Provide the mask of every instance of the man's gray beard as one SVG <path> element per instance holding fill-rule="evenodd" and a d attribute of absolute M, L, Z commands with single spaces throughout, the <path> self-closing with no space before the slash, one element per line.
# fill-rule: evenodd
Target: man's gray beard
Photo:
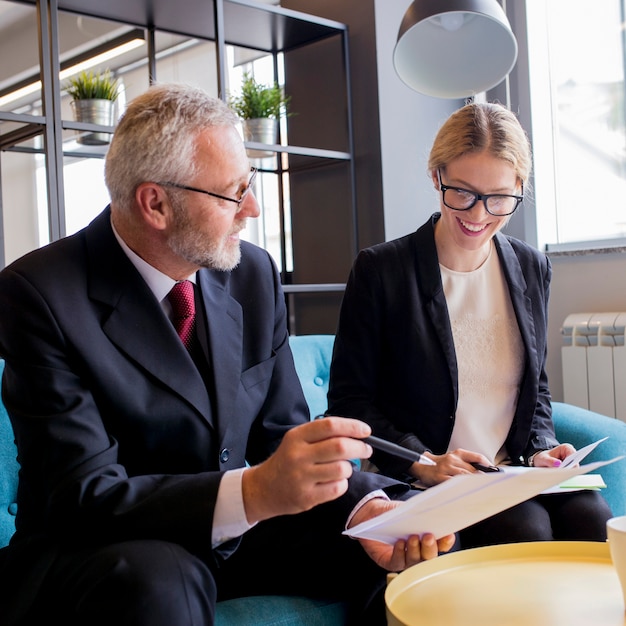
<path fill-rule="evenodd" d="M 168 243 L 171 250 L 185 260 L 197 266 L 220 271 L 231 271 L 240 264 L 241 252 L 239 241 L 235 249 L 230 249 L 225 246 L 220 248 L 211 243 L 207 244 L 203 235 L 193 228 L 189 220 L 185 209 L 175 196 L 170 196 L 177 226 L 174 233 L 169 236 Z"/>
<path fill-rule="evenodd" d="M 241 258 L 241 250 L 239 245 L 232 252 L 232 254 L 227 254 L 224 249 L 219 250 L 203 247 L 202 237 L 196 234 L 184 233 L 186 234 L 177 233 L 168 239 L 170 247 L 176 254 L 192 264 L 209 269 L 221 271 L 231 271 L 237 267 Z"/>

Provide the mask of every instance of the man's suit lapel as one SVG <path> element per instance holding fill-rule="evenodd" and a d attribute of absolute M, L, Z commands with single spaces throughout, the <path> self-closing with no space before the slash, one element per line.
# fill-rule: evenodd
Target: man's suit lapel
<path fill-rule="evenodd" d="M 110 211 L 104 211 L 89 227 L 86 234 L 88 262 L 87 273 L 89 297 L 110 306 L 110 313 L 103 321 L 103 331 L 120 350 L 194 407 L 207 421 L 212 422 L 210 403 L 206 387 L 198 370 L 148 286 L 119 246 L 110 226 Z"/>
<path fill-rule="evenodd" d="M 206 313 L 209 348 L 209 356 L 214 377 L 215 400 L 213 404 L 216 412 L 218 427 L 222 437 L 229 426 L 234 426 L 231 418 L 239 390 L 242 368 L 243 316 L 240 304 L 230 296 L 228 288 L 230 273 L 201 270 L 198 273 L 198 282 L 202 296 Z"/>

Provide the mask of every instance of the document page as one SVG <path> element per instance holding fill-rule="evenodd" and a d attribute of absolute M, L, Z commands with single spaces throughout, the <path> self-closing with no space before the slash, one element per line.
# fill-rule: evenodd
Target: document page
<path fill-rule="evenodd" d="M 391 544 L 412 534 L 422 535 L 430 531 L 437 538 L 456 532 L 537 495 L 547 489 L 579 475 L 584 474 L 624 458 L 620 456 L 608 461 L 599 461 L 582 466 L 577 465 L 555 468 L 520 468 L 527 471 L 478 472 L 458 475 L 417 494 L 394 509 L 345 531 L 346 535 L 356 538 L 367 538 Z"/>
<path fill-rule="evenodd" d="M 562 468 L 578 464 L 589 454 L 601 443 L 608 439 L 608 436 L 601 439 L 578 450 L 573 453 L 564 459 L 561 465 Z"/>
<path fill-rule="evenodd" d="M 572 491 L 577 490 L 592 489 L 596 490 L 607 487 L 600 474 L 586 474 L 570 478 L 556 485 L 549 487 L 541 492 L 542 494 L 559 493 L 566 489 Z M 576 451 L 565 458 L 560 466 L 562 468 L 577 465 L 586 457 L 601 443 L 608 439 L 608 437 L 604 437 Z M 521 466 L 500 466 L 501 471 L 514 472 L 521 472 L 532 471 L 532 468 Z"/>

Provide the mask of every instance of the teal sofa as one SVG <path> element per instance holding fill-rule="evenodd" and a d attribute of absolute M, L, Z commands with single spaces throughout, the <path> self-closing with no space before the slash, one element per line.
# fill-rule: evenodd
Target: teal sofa
<path fill-rule="evenodd" d="M 216 626 L 337 626 L 346 622 L 346 610 L 342 603 L 287 596 L 267 596 L 242 598 L 221 602 L 217 604 Z M 583 409 L 555 401 L 552 406 L 558 440 L 571 443 L 578 448 L 606 436 L 608 440 L 603 443 L 588 457 L 588 461 L 612 458 L 626 452 L 626 423 Z M 334 337 L 330 335 L 291 336 L 290 342 L 297 370 L 312 416 L 323 413 L 326 408 L 326 397 Z M 4 406 L 0 402 L 0 545 L 6 545 L 15 529 L 17 478 L 18 467 L 12 429 Z M 604 493 L 615 515 L 626 515 L 626 468 L 623 460 L 602 468 L 601 472 L 607 485 Z M 0 374 L 5 363 L 0 360 Z"/>

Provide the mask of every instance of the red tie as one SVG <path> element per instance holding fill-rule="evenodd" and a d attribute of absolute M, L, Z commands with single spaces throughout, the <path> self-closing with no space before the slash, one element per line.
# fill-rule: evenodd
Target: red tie
<path fill-rule="evenodd" d="M 167 296 L 172 307 L 172 322 L 182 342 L 189 351 L 192 347 L 195 324 L 195 313 L 194 286 L 192 282 L 188 280 L 184 280 L 176 283 Z"/>

